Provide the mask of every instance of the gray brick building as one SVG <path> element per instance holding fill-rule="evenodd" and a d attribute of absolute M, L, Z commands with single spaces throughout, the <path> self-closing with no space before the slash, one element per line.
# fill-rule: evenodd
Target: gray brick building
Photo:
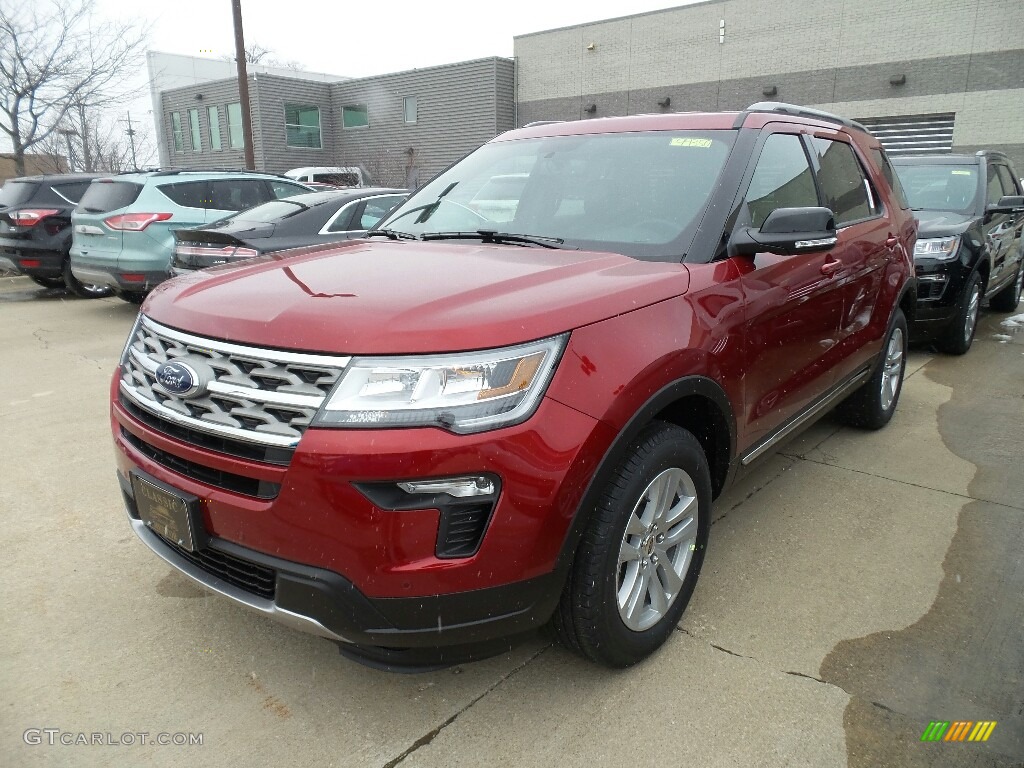
<path fill-rule="evenodd" d="M 281 172 L 301 166 L 363 166 L 375 183 L 396 184 L 423 182 L 453 161 L 514 125 L 513 61 L 496 57 L 365 78 L 327 81 L 265 73 L 250 74 L 249 81 L 255 162 L 258 170 Z M 237 81 L 227 77 L 159 92 L 161 154 L 171 166 L 196 169 L 244 168 Z"/>
<path fill-rule="evenodd" d="M 1024 174 L 1024 2 L 1018 0 L 836 0 L 814 3 L 803 0 L 712 0 L 692 5 L 518 36 L 514 42 L 517 71 L 517 125 L 537 120 L 677 111 L 738 109 L 760 100 L 788 101 L 831 111 L 865 121 L 894 152 L 1002 150 L 1011 156 L 1018 171 Z"/>

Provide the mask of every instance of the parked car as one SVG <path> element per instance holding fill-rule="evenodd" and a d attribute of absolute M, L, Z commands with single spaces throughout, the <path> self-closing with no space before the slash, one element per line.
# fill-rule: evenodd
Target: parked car
<path fill-rule="evenodd" d="M 176 274 L 287 249 L 351 239 L 361 236 L 408 196 L 407 190 L 379 188 L 357 190 L 310 193 L 267 202 L 225 218 L 201 228 L 177 230 L 173 232 L 176 242 L 171 270 Z"/>
<path fill-rule="evenodd" d="M 170 263 L 174 246 L 173 231 L 212 222 L 232 213 L 268 201 L 308 193 L 310 188 L 279 176 L 259 173 L 168 170 L 125 174 L 110 178 L 98 179 L 89 185 L 72 216 L 74 231 L 71 253 L 71 273 L 81 282 L 110 287 L 119 297 L 132 302 L 141 302 L 149 291 L 170 276 Z"/>
<path fill-rule="evenodd" d="M 888 185 L 888 163 L 877 139 L 850 120 L 789 105 L 758 104 L 741 113 L 686 113 L 597 119 L 529 127 L 502 134 L 439 175 L 361 239 L 285 259 L 259 259 L 177 280 L 149 296 L 128 339 L 110 390 L 117 473 L 133 530 L 159 557 L 201 585 L 283 623 L 337 640 L 346 654 L 377 665 L 452 663 L 509 646 L 509 638 L 549 621 L 566 646 L 603 665 L 628 666 L 653 652 L 670 636 L 692 594 L 708 546 L 712 499 L 772 448 L 837 405 L 846 422 L 872 430 L 888 423 L 896 407 L 904 377 L 908 314 L 915 308 L 912 256 L 917 223 Z M 500 227 L 467 203 L 509 168 L 529 174 L 514 207 L 499 206 Z"/>
<path fill-rule="evenodd" d="M 1024 201 L 1020 183 L 1006 154 L 984 150 L 972 155 L 940 155 L 894 158 L 893 165 L 919 224 L 919 237 L 914 253 L 919 298 L 911 332 L 918 339 L 934 340 L 944 352 L 960 355 L 969 350 L 975 335 L 982 302 L 987 300 L 991 309 L 1008 313 L 1018 306 L 1024 280 Z"/>
<path fill-rule="evenodd" d="M 366 171 L 356 166 L 347 166 L 345 167 L 305 167 L 293 169 L 286 172 L 285 176 L 301 182 L 316 182 L 328 184 L 339 187 L 367 187 L 372 183 Z"/>
<path fill-rule="evenodd" d="M 56 174 L 8 179 L 0 190 L 0 269 L 28 276 L 36 283 L 47 288 L 66 287 L 82 298 L 95 298 L 111 294 L 109 287 L 80 282 L 70 271 L 70 249 L 72 240 L 71 217 L 73 209 L 96 174 Z"/>

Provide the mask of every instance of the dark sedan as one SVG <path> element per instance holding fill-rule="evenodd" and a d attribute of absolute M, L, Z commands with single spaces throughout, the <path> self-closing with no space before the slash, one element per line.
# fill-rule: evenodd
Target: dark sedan
<path fill-rule="evenodd" d="M 171 268 L 175 275 L 191 271 L 272 252 L 360 237 L 409 195 L 407 190 L 380 188 L 363 188 L 352 190 L 327 191 L 300 195 L 261 204 L 199 228 L 174 231 L 176 242 Z"/>

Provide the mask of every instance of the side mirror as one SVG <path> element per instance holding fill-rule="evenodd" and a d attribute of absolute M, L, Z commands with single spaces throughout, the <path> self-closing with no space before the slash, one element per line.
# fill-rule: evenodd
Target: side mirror
<path fill-rule="evenodd" d="M 804 207 L 800 208 L 778 208 L 770 213 L 760 228 L 746 227 L 735 230 L 730 239 L 730 252 L 737 255 L 752 255 L 765 251 L 785 254 L 831 250 L 837 242 L 834 214 L 828 207 Z"/>
<path fill-rule="evenodd" d="M 996 204 L 989 204 L 986 208 L 986 213 L 1012 213 L 1024 210 L 1024 196 L 1003 196 Z"/>

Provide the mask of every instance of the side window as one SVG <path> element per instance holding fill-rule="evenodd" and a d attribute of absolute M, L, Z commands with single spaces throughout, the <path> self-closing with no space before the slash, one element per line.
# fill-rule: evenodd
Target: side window
<path fill-rule="evenodd" d="M 787 134 L 771 134 L 764 144 L 744 200 L 744 208 L 752 227 L 760 227 L 769 214 L 776 208 L 818 206 L 819 202 L 808 160 L 800 136 Z"/>
<path fill-rule="evenodd" d="M 53 191 L 65 200 L 76 205 L 84 194 L 90 183 L 89 181 L 71 183 L 52 186 Z"/>
<path fill-rule="evenodd" d="M 996 204 L 1002 195 L 1002 186 L 997 173 L 996 168 L 993 164 L 988 164 L 987 170 L 986 205 Z"/>
<path fill-rule="evenodd" d="M 261 179 L 224 179 L 211 182 L 211 201 L 208 207 L 213 209 L 222 210 L 237 211 L 249 208 L 267 201 L 268 194 Z"/>
<path fill-rule="evenodd" d="M 892 190 L 894 194 L 894 200 L 900 208 L 906 210 L 910 208 L 906 195 L 899 177 L 895 172 L 884 150 L 879 148 L 871 149 L 872 157 L 878 165 L 881 170 L 884 177 Z"/>
<path fill-rule="evenodd" d="M 160 187 L 162 193 L 179 206 L 191 208 L 209 208 L 209 184 L 205 181 L 197 181 L 165 185 Z"/>
<path fill-rule="evenodd" d="M 350 221 L 354 212 L 360 201 L 354 201 L 342 207 L 331 222 L 327 229 L 327 232 L 342 232 L 351 230 Z"/>
<path fill-rule="evenodd" d="M 371 198 L 366 201 L 365 208 L 361 215 L 357 229 L 369 229 L 375 225 L 388 213 L 406 198 L 400 195 Z"/>
<path fill-rule="evenodd" d="M 843 142 L 819 138 L 813 138 L 812 142 L 818 156 L 820 165 L 819 180 L 826 203 L 832 210 L 835 215 L 837 228 L 878 214 L 879 210 L 875 195 L 851 146 Z"/>
<path fill-rule="evenodd" d="M 1015 196 L 1020 194 L 1012 174 L 1007 166 L 999 165 L 997 167 L 1004 195 Z"/>
<path fill-rule="evenodd" d="M 271 180 L 269 183 L 273 194 L 276 199 L 288 198 L 300 194 L 304 194 L 310 191 L 303 187 L 283 181 Z"/>

